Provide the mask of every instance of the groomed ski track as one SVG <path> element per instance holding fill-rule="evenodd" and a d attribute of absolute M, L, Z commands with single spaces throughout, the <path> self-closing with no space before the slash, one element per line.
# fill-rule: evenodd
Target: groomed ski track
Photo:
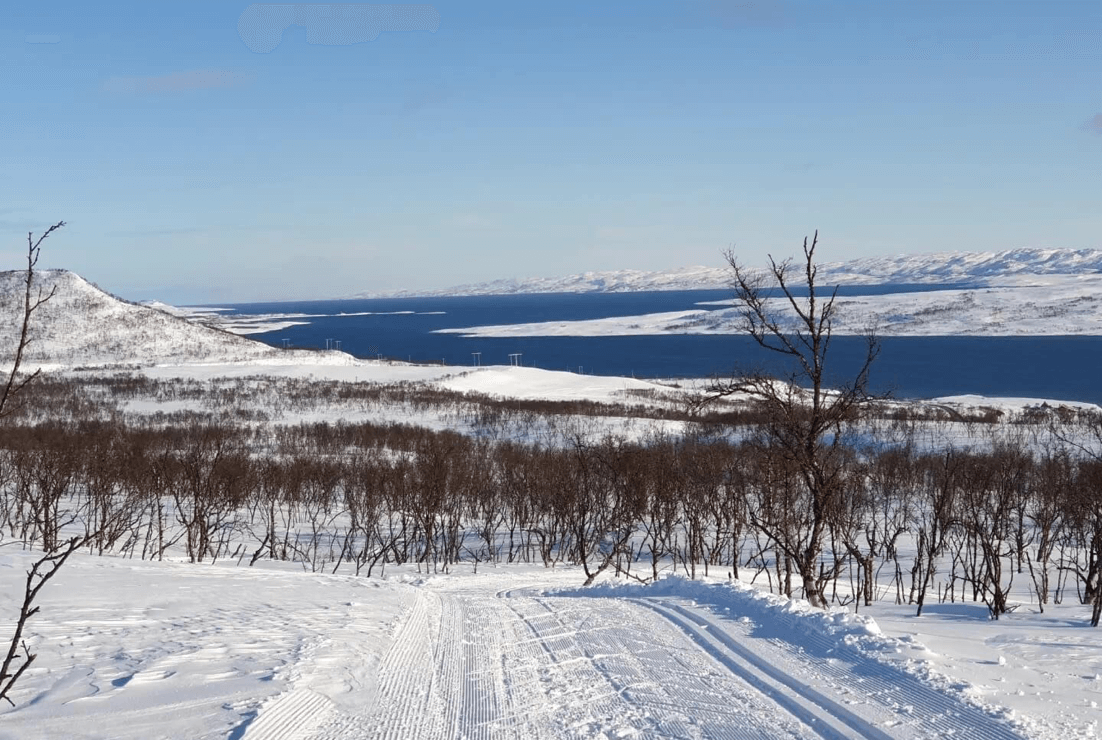
<path fill-rule="evenodd" d="M 614 738 L 811 738 L 885 740 L 958 737 L 993 740 L 1022 737 L 1011 726 L 893 666 L 842 647 L 840 641 L 745 619 L 686 599 L 670 597 L 615 598 L 580 595 L 543 595 L 537 588 L 504 591 L 435 579 L 411 588 L 410 607 L 397 627 L 370 687 L 358 683 L 357 652 L 345 643 L 338 653 L 319 647 L 310 657 L 321 665 L 304 667 L 302 672 L 342 670 L 352 696 L 365 695 L 364 703 L 336 702 L 302 684 L 262 706 L 255 717 L 230 736 L 247 740 L 379 738 L 383 739 Z"/>

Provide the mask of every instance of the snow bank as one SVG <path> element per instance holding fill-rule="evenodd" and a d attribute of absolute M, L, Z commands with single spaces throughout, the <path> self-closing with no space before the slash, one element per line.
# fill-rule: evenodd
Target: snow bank
<path fill-rule="evenodd" d="M 851 654 L 860 659 L 874 660 L 891 670 L 902 671 L 934 689 L 978 709 L 1031 735 L 1039 735 L 1041 723 L 1018 715 L 1011 708 L 987 700 L 988 693 L 972 682 L 949 677 L 933 667 L 937 655 L 913 635 L 894 637 L 885 634 L 872 616 L 850 612 L 841 606 L 824 610 L 813 607 L 804 601 L 768 593 L 738 581 L 710 582 L 691 580 L 682 575 L 670 573 L 655 582 L 647 584 L 608 580 L 589 587 L 547 590 L 551 596 L 657 600 L 684 600 L 746 630 L 747 634 L 790 644 L 795 652 L 816 656 L 845 656 Z"/>
<path fill-rule="evenodd" d="M 549 595 L 625 598 L 650 598 L 655 597 L 680 598 L 726 611 L 736 618 L 745 618 L 761 623 L 785 624 L 788 629 L 807 635 L 818 635 L 840 639 L 850 635 L 865 638 L 866 642 L 883 645 L 893 650 L 900 642 L 893 638 L 884 637 L 876 621 L 871 616 L 854 614 L 841 607 L 824 610 L 813 607 L 806 602 L 766 592 L 738 581 L 710 582 L 689 579 L 679 574 L 663 574 L 660 580 L 646 584 L 624 581 L 605 581 L 587 588 L 550 590 Z M 883 638 L 872 643 L 871 637 Z"/>

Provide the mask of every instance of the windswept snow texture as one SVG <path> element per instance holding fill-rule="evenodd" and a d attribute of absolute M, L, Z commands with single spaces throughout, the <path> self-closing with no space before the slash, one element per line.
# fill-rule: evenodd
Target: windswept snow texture
<path fill-rule="evenodd" d="M 16 707 L 2 713 L 0 738 L 30 740 L 53 738 L 234 738 L 238 740 L 409 738 L 863 738 L 869 740 L 964 737 L 994 740 L 1028 737 L 1092 737 L 1099 730 L 1095 711 L 1019 716 L 981 700 L 977 687 L 931 669 L 935 654 L 911 637 L 888 637 L 870 617 L 821 612 L 744 586 L 671 577 L 649 586 L 608 583 L 580 590 L 578 570 L 517 567 L 430 577 L 410 575 L 384 580 L 241 567 L 145 562 L 77 555 L 50 584 L 27 637 L 40 657 L 20 683 Z M 0 586 L 12 594 L 31 555 L 10 550 L 0 554 Z M 1091 640 L 1077 655 L 1099 691 L 1101 664 Z"/>
<path fill-rule="evenodd" d="M 890 284 L 1008 285 L 1010 279 L 1036 276 L 1101 274 L 1102 249 L 1042 249 L 1024 248 L 1000 251 L 978 252 L 963 251 L 867 258 L 821 265 L 820 276 L 823 283 L 845 285 Z M 359 293 L 352 298 L 419 296 L 487 295 L 503 294 L 571 292 L 575 293 L 718 289 L 729 289 L 732 284 L 732 274 L 728 267 L 707 267 L 699 266 L 660 271 L 623 270 L 585 273 L 556 278 L 503 279 L 484 283 L 464 285 L 433 291 L 404 291 L 389 293 Z M 759 267 L 759 261 L 749 267 Z"/>

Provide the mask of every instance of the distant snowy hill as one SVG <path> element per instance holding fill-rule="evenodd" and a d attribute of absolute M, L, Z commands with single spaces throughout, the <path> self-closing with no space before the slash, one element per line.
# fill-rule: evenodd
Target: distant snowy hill
<path fill-rule="evenodd" d="M 944 283 L 956 285 L 975 283 L 998 285 L 997 280 L 1013 277 L 1102 274 L 1102 249 L 1032 249 L 1026 248 L 994 252 L 945 252 L 917 255 L 865 258 L 826 266 L 827 280 L 845 284 L 883 283 L 892 284 L 915 283 Z M 1025 280 L 1016 280 L 1015 284 L 1024 284 Z"/>
<path fill-rule="evenodd" d="M 34 314 L 30 330 L 32 342 L 25 356 L 28 366 L 73 365 L 139 365 L 250 361 L 269 362 L 289 362 L 297 359 L 297 352 L 282 350 L 214 328 L 197 324 L 158 309 L 129 302 L 107 293 L 76 274 L 65 270 L 42 270 L 35 273 L 34 295 L 45 294 L 56 288 L 56 294 Z M 19 327 L 22 316 L 24 271 L 9 271 L 0 274 L 0 362 L 10 363 L 17 345 Z M 302 352 L 320 362 L 319 353 Z"/>
<path fill-rule="evenodd" d="M 684 267 L 663 271 L 622 270 L 601 272 L 587 272 L 566 277 L 546 278 L 503 279 L 483 283 L 463 285 L 443 289 L 426 291 L 401 291 L 390 293 L 359 293 L 354 298 L 393 297 L 526 294 L 539 293 L 598 293 L 725 288 L 728 278 L 725 269 L 710 267 Z"/>
<path fill-rule="evenodd" d="M 993 252 L 941 252 L 928 254 L 865 258 L 822 265 L 821 270 L 825 283 L 846 285 L 918 283 L 964 285 L 1026 284 L 1032 276 L 1101 273 L 1102 249 L 1035 249 L 1025 248 Z M 567 292 L 576 293 L 599 292 L 600 293 L 728 288 L 731 276 L 727 267 L 684 267 L 663 271 L 622 270 L 602 272 L 590 272 L 559 278 L 504 279 L 429 291 L 403 291 L 391 293 L 359 293 L 354 298 L 419 296 L 480 295 Z"/>

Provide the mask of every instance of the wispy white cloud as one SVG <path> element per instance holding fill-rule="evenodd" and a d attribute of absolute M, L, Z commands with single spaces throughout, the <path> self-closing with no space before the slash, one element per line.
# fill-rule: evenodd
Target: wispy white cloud
<path fill-rule="evenodd" d="M 214 69 L 216 70 L 196 70 L 152 76 L 141 76 L 111 77 L 104 82 L 104 90 L 115 93 L 135 93 L 139 94 L 162 93 L 232 87 L 246 84 L 252 80 L 252 75 L 239 71 Z"/>

